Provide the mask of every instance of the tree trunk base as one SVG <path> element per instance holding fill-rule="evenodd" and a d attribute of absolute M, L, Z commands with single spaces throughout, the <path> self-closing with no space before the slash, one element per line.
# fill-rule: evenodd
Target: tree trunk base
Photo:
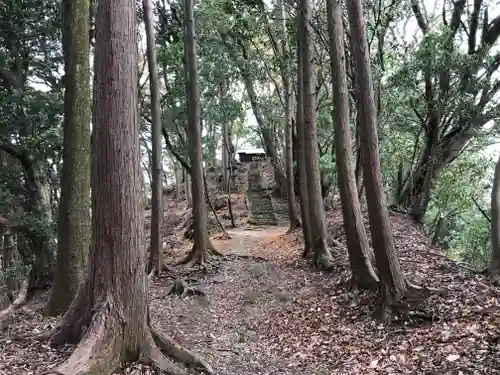
<path fill-rule="evenodd" d="M 390 324 L 394 316 L 402 316 L 404 320 L 409 318 L 411 309 L 421 304 L 421 302 L 429 298 L 432 293 L 442 293 L 442 291 L 434 288 L 423 287 L 413 284 L 405 280 L 406 286 L 404 293 L 401 295 L 390 289 L 381 285 L 379 299 L 379 305 L 376 312 L 381 320 L 384 324 Z M 423 313 L 419 313 L 418 316 L 427 320 L 432 319 L 432 314 Z"/>
<path fill-rule="evenodd" d="M 495 260 L 491 262 L 489 268 L 487 268 L 485 273 L 487 274 L 490 281 L 492 283 L 497 286 L 500 285 L 500 262 L 498 262 L 495 258 Z"/>
<path fill-rule="evenodd" d="M 176 264 L 177 266 L 182 265 L 186 265 L 189 267 L 194 267 L 198 266 L 205 267 L 210 261 L 212 257 L 224 257 L 224 254 L 220 253 L 213 245 L 210 240 L 209 242 L 208 248 L 204 249 L 199 248 L 195 241 L 195 243 L 193 247 L 186 257 L 182 260 Z"/>
<path fill-rule="evenodd" d="M 301 228 L 301 222 L 299 221 L 291 221 L 288 229 L 284 234 L 286 235 L 291 234 L 297 230 Z"/>
<path fill-rule="evenodd" d="M 189 375 L 184 366 L 192 367 L 209 374 L 213 374 L 212 368 L 200 357 L 180 345 L 171 338 L 160 334 L 149 325 L 145 330 L 145 337 L 137 349 L 138 353 L 127 353 L 123 343 L 126 339 L 123 335 L 123 323 L 118 315 L 114 314 L 109 301 L 102 305 L 100 309 L 91 316 L 90 323 L 80 342 L 69 358 L 56 369 L 44 374 L 49 375 L 105 375 L 112 374 L 123 366 L 126 362 L 138 360 L 170 375 Z M 61 343 L 61 336 L 69 337 L 70 335 L 60 331 L 54 334 L 60 337 L 52 336 L 50 341 Z M 183 367 L 174 362 L 183 363 Z M 126 359 L 125 355 L 130 357 Z"/>
<path fill-rule="evenodd" d="M 327 247 L 327 249 L 318 254 L 315 254 L 314 259 L 314 265 L 320 269 L 321 270 L 328 271 L 332 270 L 335 263 L 331 253 L 329 249 Z"/>
<path fill-rule="evenodd" d="M 365 277 L 364 276 L 358 276 L 356 277 L 352 276 L 347 282 L 346 288 L 348 291 L 361 290 L 373 291 L 377 291 L 379 285 L 379 281 L 376 275 L 369 275 Z"/>
<path fill-rule="evenodd" d="M 315 266 L 322 270 L 326 271 L 330 271 L 333 269 L 334 265 L 338 263 L 338 261 L 334 259 L 331 249 L 329 247 L 330 244 L 336 247 L 342 247 L 342 244 L 334 239 L 330 235 L 325 239 L 319 239 L 314 243 L 314 247 L 312 252 L 313 256 L 313 262 Z"/>
<path fill-rule="evenodd" d="M 195 295 L 200 296 L 204 296 L 207 294 L 200 289 L 194 287 L 190 287 L 184 280 L 180 279 L 176 279 L 173 285 L 168 294 L 172 295 L 173 294 L 178 296 L 182 298 L 191 296 Z"/>

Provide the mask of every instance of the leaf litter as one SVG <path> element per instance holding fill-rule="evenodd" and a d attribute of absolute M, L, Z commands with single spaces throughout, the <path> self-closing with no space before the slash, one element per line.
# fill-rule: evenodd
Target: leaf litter
<path fill-rule="evenodd" d="M 229 230 L 230 239 L 214 236 L 214 243 L 227 257 L 203 271 L 178 267 L 170 269 L 150 283 L 150 299 L 153 324 L 161 331 L 170 334 L 182 344 L 202 354 L 219 375 L 249 375 L 438 374 L 500 374 L 500 289 L 490 284 L 483 276 L 464 269 L 439 254 L 419 228 L 401 214 L 390 214 L 399 257 L 406 276 L 414 283 L 444 291 L 432 295 L 419 306 L 418 311 L 410 311 L 409 318 L 384 327 L 373 316 L 377 296 L 372 293 L 349 291 L 346 287 L 350 275 L 346 254 L 342 253 L 344 261 L 337 264 L 334 272 L 324 273 L 313 269 L 301 259 L 302 241 L 299 232 L 284 235 L 287 226 L 249 228 L 242 213 L 238 218 L 238 228 Z M 71 346 L 52 348 L 46 343 L 29 340 L 16 340 L 16 336 L 28 333 L 36 334 L 52 328 L 57 319 L 43 319 L 41 313 L 47 294 L 43 294 L 11 315 L 0 333 L 0 374 L 36 375 L 56 366 L 71 353 Z M 192 244 L 184 238 L 183 231 L 188 213 L 177 203 L 170 202 L 164 231 L 165 257 L 173 264 Z M 168 294 L 174 280 L 179 278 L 204 291 L 205 295 L 182 298 Z M 331 237 L 345 245 L 340 210 L 332 209 L 327 212 L 327 222 Z M 152 369 L 136 363 L 123 370 L 121 374 L 156 374 Z M 223 211 L 221 217 L 225 225 L 229 223 Z"/>

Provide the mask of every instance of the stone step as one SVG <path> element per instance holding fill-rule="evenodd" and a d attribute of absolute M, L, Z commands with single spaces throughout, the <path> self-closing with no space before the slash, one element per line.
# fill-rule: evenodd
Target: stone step
<path fill-rule="evenodd" d="M 258 163 L 252 163 L 249 168 L 247 177 L 248 187 L 246 194 L 247 205 L 249 210 L 249 223 L 256 225 L 277 225 L 278 221 L 276 217 L 271 198 L 267 191 L 261 184 L 262 181 L 260 168 Z"/>

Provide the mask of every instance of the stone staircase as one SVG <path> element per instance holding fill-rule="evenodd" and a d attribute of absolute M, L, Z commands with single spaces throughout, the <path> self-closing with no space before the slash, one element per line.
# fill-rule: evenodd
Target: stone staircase
<path fill-rule="evenodd" d="M 246 202 L 249 212 L 248 222 L 251 224 L 260 226 L 269 225 L 278 225 L 278 221 L 275 214 L 271 197 L 266 189 L 262 187 L 262 180 L 259 162 L 252 162 L 249 167 L 248 172 L 248 188 L 245 194 Z"/>

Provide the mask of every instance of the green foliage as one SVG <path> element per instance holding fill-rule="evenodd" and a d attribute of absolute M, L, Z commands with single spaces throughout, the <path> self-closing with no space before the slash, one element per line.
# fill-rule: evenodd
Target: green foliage
<path fill-rule="evenodd" d="M 437 222 L 433 219 L 440 216 L 447 219 L 447 227 L 438 242 L 447 247 L 450 256 L 463 260 L 478 268 L 484 268 L 489 260 L 490 249 L 489 238 L 489 223 L 473 202 L 474 198 L 485 212 L 489 212 L 491 182 L 493 174 L 494 162 L 489 157 L 479 154 L 473 154 L 464 156 L 442 173 L 436 185 L 425 223 L 426 229 L 431 235 L 435 233 Z"/>

